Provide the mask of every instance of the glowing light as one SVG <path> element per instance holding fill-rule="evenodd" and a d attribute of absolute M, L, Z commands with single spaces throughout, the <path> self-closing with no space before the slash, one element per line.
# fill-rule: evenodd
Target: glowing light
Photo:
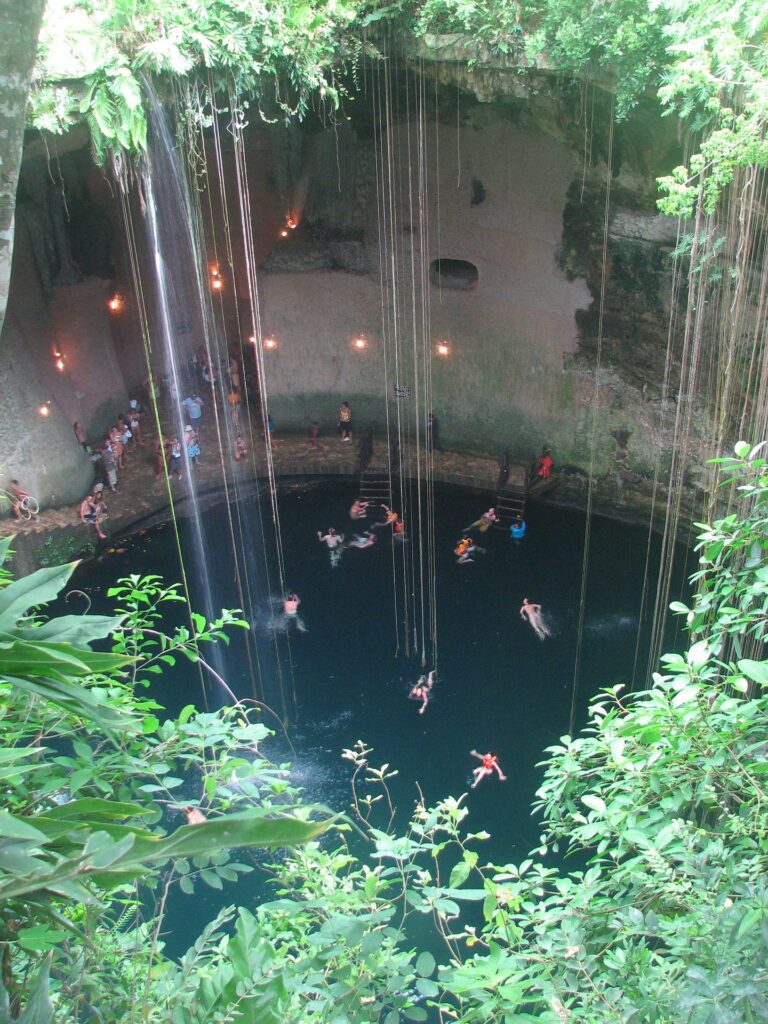
<path fill-rule="evenodd" d="M 280 236 L 284 238 L 288 236 L 288 230 L 283 228 L 280 232 Z"/>
<path fill-rule="evenodd" d="M 290 230 L 294 230 L 298 225 L 298 220 L 294 216 L 289 214 L 286 219 L 286 227 Z"/>
<path fill-rule="evenodd" d="M 62 371 L 65 369 L 65 364 L 63 359 L 64 358 L 60 357 L 56 359 L 55 364 L 57 370 Z"/>
<path fill-rule="evenodd" d="M 264 349 L 269 350 L 273 350 L 277 348 L 277 342 L 275 338 L 271 336 L 264 338 L 263 343 Z"/>
<path fill-rule="evenodd" d="M 217 290 L 221 290 L 223 287 L 223 282 L 220 277 L 214 277 L 211 282 L 212 289 Z"/>
<path fill-rule="evenodd" d="M 367 340 L 363 337 L 356 337 L 353 342 L 353 346 L 356 350 L 360 351 L 364 351 L 368 345 Z"/>
<path fill-rule="evenodd" d="M 212 264 L 210 267 L 210 271 L 211 277 L 216 278 L 220 277 L 220 272 L 219 268 L 217 264 Z"/>
<path fill-rule="evenodd" d="M 116 293 L 108 300 L 108 308 L 113 312 L 120 312 L 124 307 L 125 302 L 123 298 L 120 294 Z"/>
<path fill-rule="evenodd" d="M 43 404 L 38 407 L 38 412 L 41 416 L 46 417 L 50 415 L 50 410 L 48 404 Z"/>
<path fill-rule="evenodd" d="M 435 351 L 438 356 L 445 358 L 449 356 L 451 352 L 450 345 L 444 341 L 439 341 L 435 346 Z"/>
<path fill-rule="evenodd" d="M 254 345 L 258 343 L 258 339 L 256 335 L 251 335 L 248 339 L 250 343 L 254 344 Z"/>

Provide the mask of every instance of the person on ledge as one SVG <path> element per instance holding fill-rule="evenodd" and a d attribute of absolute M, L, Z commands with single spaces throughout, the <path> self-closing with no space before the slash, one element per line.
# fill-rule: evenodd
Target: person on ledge
<path fill-rule="evenodd" d="M 425 712 L 431 698 L 431 694 L 435 680 L 435 670 L 431 670 L 428 676 L 421 675 L 418 681 L 412 688 L 409 693 L 409 699 L 423 701 L 419 711 L 419 715 Z"/>
<path fill-rule="evenodd" d="M 96 484 L 94 488 L 94 492 L 87 495 L 81 503 L 79 512 L 82 523 L 86 526 L 93 526 L 99 539 L 105 540 L 106 536 L 102 530 L 100 525 L 105 513 L 105 507 L 101 497 L 104 484 Z"/>
<path fill-rule="evenodd" d="M 443 449 L 440 443 L 439 436 L 439 422 L 432 412 L 429 411 L 427 423 L 427 451 L 436 451 L 442 453 Z"/>
<path fill-rule="evenodd" d="M 341 403 L 338 418 L 338 426 L 340 430 L 340 440 L 343 442 L 351 442 L 352 438 L 352 411 L 348 403 L 345 401 Z"/>
<path fill-rule="evenodd" d="M 544 448 L 537 462 L 536 466 L 535 475 L 536 479 L 547 479 L 552 475 L 553 467 L 553 461 L 550 448 Z"/>
<path fill-rule="evenodd" d="M 494 771 L 497 773 L 500 781 L 506 781 L 507 777 L 502 772 L 498 762 L 498 755 L 490 753 L 481 754 L 472 749 L 471 755 L 481 761 L 481 765 L 472 771 L 474 779 L 470 788 L 476 788 L 479 783 L 484 779 L 492 775 Z"/>

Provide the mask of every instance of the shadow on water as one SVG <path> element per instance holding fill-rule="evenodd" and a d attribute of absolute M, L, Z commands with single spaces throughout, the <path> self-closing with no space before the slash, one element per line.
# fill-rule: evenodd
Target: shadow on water
<path fill-rule="evenodd" d="M 484 504 L 466 493 L 440 492 L 436 495 L 437 549 L 438 673 L 434 699 L 423 716 L 407 693 L 423 669 L 396 651 L 390 540 L 387 536 L 369 550 L 348 549 L 338 567 L 331 568 L 325 546 L 317 541 L 316 530 L 332 525 L 348 534 L 351 487 L 331 485 L 323 489 L 290 494 L 280 499 L 288 587 L 298 592 L 308 632 L 284 631 L 277 594 L 261 593 L 255 631 L 264 679 L 271 679 L 272 701 L 279 705 L 281 685 L 295 688 L 297 715 L 289 730 L 296 755 L 276 736 L 267 752 L 276 761 L 292 759 L 292 780 L 304 789 L 306 798 L 341 810 L 349 805 L 351 768 L 339 755 L 359 738 L 374 748 L 373 764 L 387 762 L 399 771 L 391 786 L 401 825 L 414 806 L 420 786 L 428 802 L 469 791 L 467 828 L 492 833 L 483 853 L 496 863 L 522 859 L 538 842 L 540 828 L 529 810 L 540 780 L 543 751 L 568 731 L 579 606 L 584 525 L 583 515 L 544 507 L 530 507 L 526 540 L 514 545 L 503 531 L 485 535 L 486 557 L 472 564 L 457 565 L 452 552 L 461 529 Z M 599 688 L 631 680 L 648 531 L 598 519 L 593 522 L 577 718 L 583 725 L 589 699 Z M 126 572 L 153 571 L 175 580 L 179 569 L 165 527 L 131 541 L 125 554 L 102 558 L 78 571 L 76 586 L 96 590 Z M 217 567 L 209 580 L 214 607 L 237 605 L 223 534 L 224 508 L 207 511 L 211 544 L 209 565 Z M 182 667 L 160 683 L 157 696 L 172 711 L 198 698 L 198 680 Z M 224 652 L 226 679 L 239 696 L 251 695 L 242 636 Z M 472 749 L 496 751 L 509 781 L 488 780 L 471 792 Z M 200 893 L 192 901 L 180 896 L 174 910 L 184 921 L 184 942 L 220 899 Z M 518 615 L 524 596 L 542 605 L 553 632 L 543 643 Z M 224 900 L 248 903 L 257 898 L 253 882 L 244 882 Z M 275 675 L 274 651 L 282 658 L 282 678 Z M 651 552 L 651 579 L 655 582 L 658 560 Z M 180 950 L 171 938 L 169 951 Z"/>

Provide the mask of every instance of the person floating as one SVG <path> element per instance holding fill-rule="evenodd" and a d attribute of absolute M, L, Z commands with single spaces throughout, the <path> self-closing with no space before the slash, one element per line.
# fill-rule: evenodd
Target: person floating
<path fill-rule="evenodd" d="M 552 475 L 553 467 L 553 461 L 550 448 L 544 448 L 536 463 L 535 475 L 537 479 L 547 479 Z"/>
<path fill-rule="evenodd" d="M 478 554 L 485 554 L 485 549 L 478 546 L 468 537 L 464 537 L 459 542 L 454 552 L 457 556 L 457 564 L 462 564 L 474 561 L 474 556 Z"/>
<path fill-rule="evenodd" d="M 483 513 L 481 517 L 473 522 L 462 532 L 467 533 L 473 529 L 478 529 L 481 533 L 485 533 L 494 523 L 499 520 L 494 507 L 490 507 L 487 511 Z"/>
<path fill-rule="evenodd" d="M 519 515 L 516 520 L 511 523 L 510 528 L 510 535 L 515 540 L 521 540 L 525 535 L 527 530 L 527 526 L 521 515 Z"/>
<path fill-rule="evenodd" d="M 356 498 L 353 502 L 349 514 L 353 520 L 363 519 L 367 517 L 367 511 L 370 505 L 370 501 L 364 501 L 360 498 Z"/>
<path fill-rule="evenodd" d="M 541 605 L 529 602 L 526 596 L 520 609 L 520 615 L 523 621 L 527 620 L 534 630 L 539 639 L 543 640 L 551 634 L 543 618 Z"/>
<path fill-rule="evenodd" d="M 494 771 L 497 773 L 500 781 L 506 781 L 507 777 L 503 773 L 498 763 L 498 755 L 490 753 L 481 754 L 472 749 L 471 755 L 481 761 L 481 765 L 472 771 L 474 779 L 470 788 L 476 788 L 479 783 L 484 779 L 492 775 Z"/>
<path fill-rule="evenodd" d="M 348 546 L 360 549 L 368 548 L 374 545 L 376 541 L 376 535 L 371 530 L 367 530 L 363 535 L 358 534 L 354 534 L 353 539 L 349 542 Z"/>
<path fill-rule="evenodd" d="M 409 699 L 415 700 L 419 700 L 423 703 L 419 709 L 419 715 L 425 712 L 431 698 L 431 694 L 435 680 L 435 670 L 431 670 L 428 676 L 422 674 L 417 682 L 412 688 L 409 693 Z"/>

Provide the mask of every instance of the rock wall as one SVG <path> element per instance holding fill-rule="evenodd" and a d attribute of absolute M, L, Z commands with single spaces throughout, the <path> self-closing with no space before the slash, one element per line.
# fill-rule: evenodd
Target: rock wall
<path fill-rule="evenodd" d="M 45 506 L 74 502 L 80 498 L 93 479 L 92 464 L 76 440 L 72 425 L 79 419 L 89 437 L 96 441 L 127 403 L 126 388 L 115 354 L 106 304 L 111 288 L 110 280 L 92 272 L 109 273 L 110 242 L 105 235 L 109 227 L 83 194 L 84 180 L 77 172 L 77 163 L 86 174 L 93 168 L 89 158 L 83 153 L 59 162 L 59 172 L 69 176 L 69 190 L 63 176 L 58 182 L 49 174 L 48 161 L 33 155 L 23 164 L 19 187 L 10 295 L 0 343 L 0 372 L 4 386 L 0 391 L 0 487 L 6 488 L 14 477 Z M 80 211 L 73 224 L 66 202 L 67 191 Z"/>

